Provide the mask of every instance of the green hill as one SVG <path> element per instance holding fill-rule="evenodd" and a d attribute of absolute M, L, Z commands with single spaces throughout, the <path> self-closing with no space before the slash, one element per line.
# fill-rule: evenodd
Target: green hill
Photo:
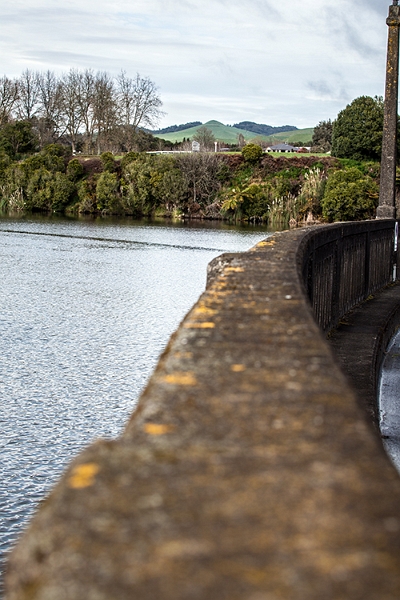
<path fill-rule="evenodd" d="M 171 142 L 180 142 L 184 139 L 191 139 L 200 127 L 205 126 L 213 132 L 213 134 L 217 140 L 232 144 L 236 143 L 238 139 L 238 136 L 241 132 L 247 141 L 256 137 L 254 133 L 224 125 L 218 121 L 212 120 L 202 125 L 198 126 L 176 132 L 160 135 L 161 138 Z"/>
<path fill-rule="evenodd" d="M 313 136 L 314 128 L 306 128 L 304 129 L 300 129 L 289 132 L 282 132 L 269 137 L 268 136 L 268 141 L 286 142 L 290 144 L 291 142 L 295 142 L 299 141 L 304 143 L 310 141 Z"/>
<path fill-rule="evenodd" d="M 243 135 L 246 142 L 257 139 L 267 141 L 290 141 L 290 139 L 297 141 L 306 141 L 310 140 L 312 136 L 313 128 L 303 129 L 299 129 L 287 132 L 282 132 L 269 137 L 255 134 L 254 132 L 248 131 L 231 126 L 224 125 L 216 120 L 211 120 L 203 125 L 210 129 L 217 140 L 230 144 L 237 143 L 239 134 Z M 181 142 L 185 139 L 192 139 L 201 125 L 183 130 L 165 134 L 159 134 L 158 137 L 170 142 Z"/>

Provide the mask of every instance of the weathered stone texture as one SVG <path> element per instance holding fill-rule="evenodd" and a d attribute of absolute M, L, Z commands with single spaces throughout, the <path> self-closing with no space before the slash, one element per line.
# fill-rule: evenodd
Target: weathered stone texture
<path fill-rule="evenodd" d="M 395 218 L 396 214 L 395 189 L 396 173 L 397 138 L 398 87 L 399 53 L 399 42 L 400 10 L 400 6 L 390 6 L 387 24 L 389 26 L 387 59 L 386 78 L 384 123 L 382 147 L 381 172 L 380 194 L 379 203 L 377 210 L 377 218 L 385 219 L 388 218 Z"/>
<path fill-rule="evenodd" d="M 248 252 L 215 260 L 210 270 L 210 285 L 171 339 L 122 437 L 112 442 L 99 441 L 77 457 L 41 508 L 11 557 L 7 576 L 8 600 L 322 600 L 393 600 L 400 597 L 400 480 L 332 356 L 330 348 L 315 323 L 298 274 L 298 247 L 307 230 L 276 234 Z"/>

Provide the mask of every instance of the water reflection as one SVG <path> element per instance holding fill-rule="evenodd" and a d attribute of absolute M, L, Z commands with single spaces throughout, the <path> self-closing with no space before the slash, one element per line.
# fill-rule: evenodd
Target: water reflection
<path fill-rule="evenodd" d="M 204 288 L 207 262 L 223 251 L 245 250 L 267 235 L 266 228 L 245 227 L 237 228 L 221 223 L 146 223 L 123 219 L 76 219 L 30 216 L 17 218 L 5 217 L 0 219 L 0 248 L 2 271 L 0 326 L 0 393 L 1 451 L 0 476 L 2 484 L 0 507 L 2 518 L 0 529 L 2 552 L 10 547 L 36 505 L 55 481 L 70 459 L 94 438 L 118 435 L 170 335 Z"/>

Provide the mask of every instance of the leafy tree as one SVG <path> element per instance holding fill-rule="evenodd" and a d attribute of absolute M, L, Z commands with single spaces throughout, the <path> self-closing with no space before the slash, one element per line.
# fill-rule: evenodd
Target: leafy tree
<path fill-rule="evenodd" d="M 17 159 L 21 155 L 35 152 L 38 148 L 38 141 L 33 129 L 32 123 L 29 121 L 18 121 L 14 123 L 7 123 L 0 131 L 0 147 L 13 159 Z"/>
<path fill-rule="evenodd" d="M 330 221 L 337 221 L 360 220 L 374 217 L 376 207 L 378 202 L 379 192 L 377 183 L 370 177 L 364 175 L 357 167 L 352 167 L 345 169 L 336 171 L 329 176 L 326 185 L 324 196 L 321 202 L 323 216 Z"/>
<path fill-rule="evenodd" d="M 367 96 L 363 96 L 356 99 L 343 110 L 339 114 L 336 120 L 333 124 L 332 143 L 332 155 L 341 158 L 349 158 L 358 160 L 369 159 L 379 159 L 381 155 L 383 126 L 384 107 L 382 98 L 378 97 L 372 98 Z"/>
<path fill-rule="evenodd" d="M 246 162 L 251 163 L 257 163 L 260 159 L 263 154 L 263 150 L 258 144 L 251 143 L 244 146 L 242 150 L 242 155 Z"/>
<path fill-rule="evenodd" d="M 318 125 L 314 129 L 311 145 L 314 149 L 317 149 L 323 152 L 327 152 L 331 151 L 332 143 L 332 137 L 333 125 L 330 119 L 327 121 L 320 121 Z"/>
<path fill-rule="evenodd" d="M 216 139 L 211 129 L 210 129 L 205 126 L 200 126 L 197 130 L 195 135 L 193 136 L 193 140 L 199 142 L 202 150 L 212 150 L 214 147 L 214 143 Z"/>

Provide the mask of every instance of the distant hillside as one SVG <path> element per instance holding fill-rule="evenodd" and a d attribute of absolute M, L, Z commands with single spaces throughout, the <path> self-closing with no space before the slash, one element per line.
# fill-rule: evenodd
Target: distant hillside
<path fill-rule="evenodd" d="M 277 127 L 275 127 L 268 125 L 254 123 L 254 122 L 245 121 L 234 125 L 233 127 L 255 133 L 256 134 L 267 136 L 271 136 L 279 133 L 297 130 L 297 127 L 288 125 Z"/>
<path fill-rule="evenodd" d="M 207 128 L 211 130 L 218 141 L 233 145 L 237 143 L 239 134 L 242 134 L 246 142 L 257 139 L 270 142 L 277 141 L 308 141 L 311 139 L 313 130 L 312 128 L 302 130 L 294 128 L 284 132 L 281 128 L 273 128 L 281 130 L 272 136 L 261 135 L 253 131 L 250 131 L 233 126 L 225 125 L 215 120 L 211 120 L 204 124 Z M 197 125 L 184 129 L 180 129 L 173 132 L 165 133 L 152 133 L 171 143 L 180 142 L 184 139 L 188 140 L 192 139 L 201 125 L 201 122 Z M 282 126 L 286 128 L 290 126 Z"/>
<path fill-rule="evenodd" d="M 212 120 L 204 124 L 207 128 L 211 130 L 216 139 L 223 142 L 233 144 L 237 143 L 239 134 L 242 133 L 246 140 L 252 139 L 256 136 L 254 133 L 224 125 L 218 121 Z M 184 139 L 192 139 L 201 125 L 171 133 L 158 135 L 164 139 L 171 142 L 180 142 Z"/>
<path fill-rule="evenodd" d="M 275 141 L 278 143 L 285 142 L 291 143 L 294 142 L 300 142 L 305 143 L 311 141 L 313 136 L 314 128 L 306 128 L 304 129 L 298 129 L 294 131 L 277 133 L 269 137 L 268 141 L 272 143 Z"/>
<path fill-rule="evenodd" d="M 232 144 L 237 144 L 239 134 L 243 135 L 245 141 L 253 140 L 257 138 L 263 140 L 267 140 L 266 136 L 257 135 L 253 132 L 244 130 L 233 126 L 225 125 L 215 120 L 211 120 L 204 124 L 207 128 L 211 130 L 216 139 L 225 143 Z M 196 133 L 199 127 L 198 126 L 177 132 L 160 135 L 163 139 L 172 142 L 180 142 L 184 139 L 191 139 Z"/>
<path fill-rule="evenodd" d="M 185 124 L 177 125 L 170 126 L 166 128 L 152 131 L 151 133 L 156 136 L 162 134 L 172 133 L 198 126 L 202 126 L 202 122 L 198 121 L 194 121 L 196 122 L 190 122 Z"/>

